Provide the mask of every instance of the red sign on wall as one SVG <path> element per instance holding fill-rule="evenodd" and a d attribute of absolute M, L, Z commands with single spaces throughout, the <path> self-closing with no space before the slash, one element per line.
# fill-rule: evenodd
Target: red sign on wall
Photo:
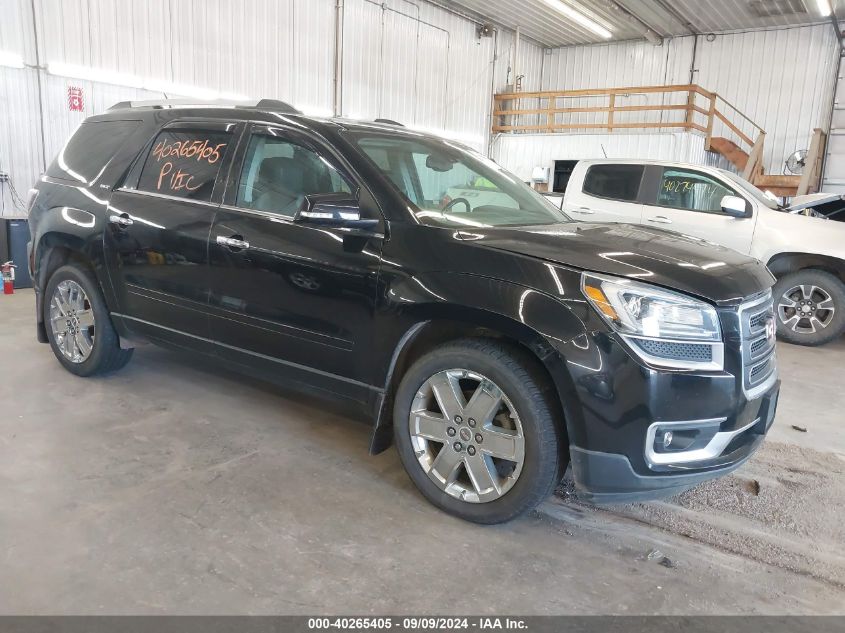
<path fill-rule="evenodd" d="M 70 111 L 82 112 L 84 109 L 84 101 L 82 88 L 73 86 L 68 86 L 68 107 Z"/>

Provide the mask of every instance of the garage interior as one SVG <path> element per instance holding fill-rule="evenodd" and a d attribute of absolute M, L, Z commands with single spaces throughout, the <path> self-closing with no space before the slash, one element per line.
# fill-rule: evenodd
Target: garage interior
<path fill-rule="evenodd" d="M 14 291 L 0 298 L 0 615 L 448 614 L 593 615 L 842 615 L 845 610 L 845 449 L 839 385 L 845 339 L 814 347 L 777 343 L 781 388 L 777 417 L 761 450 L 737 471 L 666 500 L 599 506 L 580 499 L 569 474 L 538 508 L 509 523 L 484 527 L 450 516 L 425 502 L 404 471 L 395 450 L 368 456 L 372 424 L 340 406 L 215 367 L 190 355 L 149 345 L 138 346 L 131 364 L 117 373 L 85 379 L 67 373 L 36 338 L 34 293 L 26 264 L 27 194 L 83 121 L 119 103 L 181 98 L 193 103 L 278 98 L 315 117 L 391 121 L 464 144 L 490 158 L 560 207 L 577 161 L 599 159 L 679 162 L 731 171 L 786 204 L 798 196 L 833 193 L 831 225 L 845 191 L 845 121 L 840 100 L 845 4 L 839 0 L 381 0 L 147 0 L 0 0 L 0 262 L 15 261 Z"/>

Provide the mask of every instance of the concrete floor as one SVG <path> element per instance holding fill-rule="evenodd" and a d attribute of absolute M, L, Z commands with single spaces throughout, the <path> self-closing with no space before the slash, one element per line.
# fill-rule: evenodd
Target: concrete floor
<path fill-rule="evenodd" d="M 426 503 L 409 482 L 393 450 L 372 458 L 367 455 L 368 428 L 309 400 L 152 346 L 141 347 L 128 367 L 107 378 L 79 379 L 61 369 L 48 347 L 35 342 L 32 292 L 0 297 L 0 614 L 121 614 L 516 613 L 520 614 L 663 613 L 828 613 L 845 611 L 844 586 L 755 560 L 666 529 L 610 512 L 592 512 L 556 497 L 522 519 L 497 527 L 479 527 L 447 516 Z M 781 419 L 771 437 L 843 452 L 841 362 L 845 348 L 839 344 L 820 350 L 787 347 L 780 353 L 785 382 L 780 417 L 800 417 L 809 433 L 792 432 Z M 674 562 L 667 568 L 647 555 L 658 549 Z"/>

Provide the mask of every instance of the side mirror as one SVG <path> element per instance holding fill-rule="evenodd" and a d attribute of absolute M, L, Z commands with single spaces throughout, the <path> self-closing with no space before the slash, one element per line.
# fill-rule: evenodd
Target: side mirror
<path fill-rule="evenodd" d="M 752 216 L 750 206 L 742 197 L 726 195 L 722 199 L 720 205 L 723 213 L 732 217 L 739 218 L 747 218 Z"/>
<path fill-rule="evenodd" d="M 344 193 L 325 193 L 323 194 L 313 194 L 304 196 L 302 203 L 294 218 L 295 222 L 305 224 L 369 231 L 374 230 L 378 225 L 378 219 L 362 219 L 359 202 L 353 195 Z"/>

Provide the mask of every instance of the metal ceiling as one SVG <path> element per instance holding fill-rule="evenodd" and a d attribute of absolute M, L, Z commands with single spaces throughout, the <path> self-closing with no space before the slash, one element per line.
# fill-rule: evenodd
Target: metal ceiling
<path fill-rule="evenodd" d="M 818 13 L 816 0 L 557 0 L 570 6 L 612 31 L 612 40 L 643 39 L 645 24 L 662 37 L 738 30 L 823 23 L 829 21 Z M 463 8 L 478 17 L 512 29 L 519 26 L 523 35 L 546 47 L 554 47 L 598 43 L 607 41 L 559 13 L 544 0 L 449 0 L 440 4 Z M 843 18 L 843 1 L 832 0 L 832 4 Z"/>

